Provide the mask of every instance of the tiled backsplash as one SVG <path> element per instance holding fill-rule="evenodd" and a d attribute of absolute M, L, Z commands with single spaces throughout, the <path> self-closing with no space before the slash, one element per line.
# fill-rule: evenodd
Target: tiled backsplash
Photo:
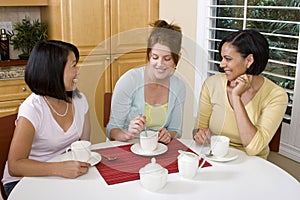
<path fill-rule="evenodd" d="M 12 22 L 12 26 L 13 25 L 16 23 L 21 21 L 25 16 L 29 16 L 31 20 L 34 20 L 39 19 L 40 21 L 41 16 L 40 11 L 40 7 L 1 7 L 0 5 L 0 22 Z M 21 52 L 17 50 L 13 50 L 13 46 L 11 44 L 10 47 L 10 59 L 18 59 L 18 56 Z"/>
<path fill-rule="evenodd" d="M 5 67 L 0 67 L 0 80 L 4 80 L 17 79 L 22 79 L 24 78 L 25 66 L 9 66 Z"/>

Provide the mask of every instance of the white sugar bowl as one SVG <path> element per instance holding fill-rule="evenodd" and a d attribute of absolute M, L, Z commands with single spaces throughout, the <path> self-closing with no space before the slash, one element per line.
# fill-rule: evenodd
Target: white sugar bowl
<path fill-rule="evenodd" d="M 144 166 L 144 167 L 139 170 L 140 178 L 141 183 L 143 187 L 150 191 L 156 191 L 163 188 L 166 185 L 167 181 L 168 170 L 164 168 L 160 165 L 156 163 L 156 159 L 154 158 L 152 158 L 150 163 Z"/>

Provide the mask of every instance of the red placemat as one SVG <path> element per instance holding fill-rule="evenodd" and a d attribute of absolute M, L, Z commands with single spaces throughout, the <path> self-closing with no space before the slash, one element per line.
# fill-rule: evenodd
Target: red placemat
<path fill-rule="evenodd" d="M 101 162 L 96 165 L 97 169 L 104 179 L 108 185 L 110 185 L 139 179 L 139 170 L 147 164 L 151 162 L 152 157 L 148 157 L 137 155 L 131 152 L 130 148 L 132 144 L 127 145 L 93 150 L 94 151 L 107 156 L 115 156 L 119 159 L 113 161 L 109 161 L 103 157 Z M 182 143 L 176 139 L 173 139 L 168 145 L 168 151 L 162 155 L 154 156 L 158 164 L 167 169 L 169 174 L 172 173 L 178 172 L 177 157 L 179 155 L 178 150 L 194 152 Z M 206 162 L 203 166 L 204 168 L 212 165 L 206 161 Z M 203 161 L 200 159 L 199 164 Z"/>

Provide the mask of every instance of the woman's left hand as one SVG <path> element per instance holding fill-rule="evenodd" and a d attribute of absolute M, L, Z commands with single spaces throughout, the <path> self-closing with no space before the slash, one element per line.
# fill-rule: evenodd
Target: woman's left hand
<path fill-rule="evenodd" d="M 166 128 L 162 128 L 159 132 L 158 139 L 159 141 L 165 144 L 171 143 L 170 142 L 172 138 L 170 133 Z"/>

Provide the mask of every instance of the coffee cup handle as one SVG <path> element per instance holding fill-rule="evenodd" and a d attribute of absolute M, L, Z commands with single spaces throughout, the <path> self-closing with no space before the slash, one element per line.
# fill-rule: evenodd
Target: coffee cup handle
<path fill-rule="evenodd" d="M 72 160 L 75 160 L 75 156 L 71 148 L 72 147 L 68 147 L 66 150 L 66 153 L 71 152 L 72 158 Z"/>
<path fill-rule="evenodd" d="M 71 151 L 71 147 L 69 147 L 66 149 L 66 153 L 69 153 L 67 152 Z"/>

